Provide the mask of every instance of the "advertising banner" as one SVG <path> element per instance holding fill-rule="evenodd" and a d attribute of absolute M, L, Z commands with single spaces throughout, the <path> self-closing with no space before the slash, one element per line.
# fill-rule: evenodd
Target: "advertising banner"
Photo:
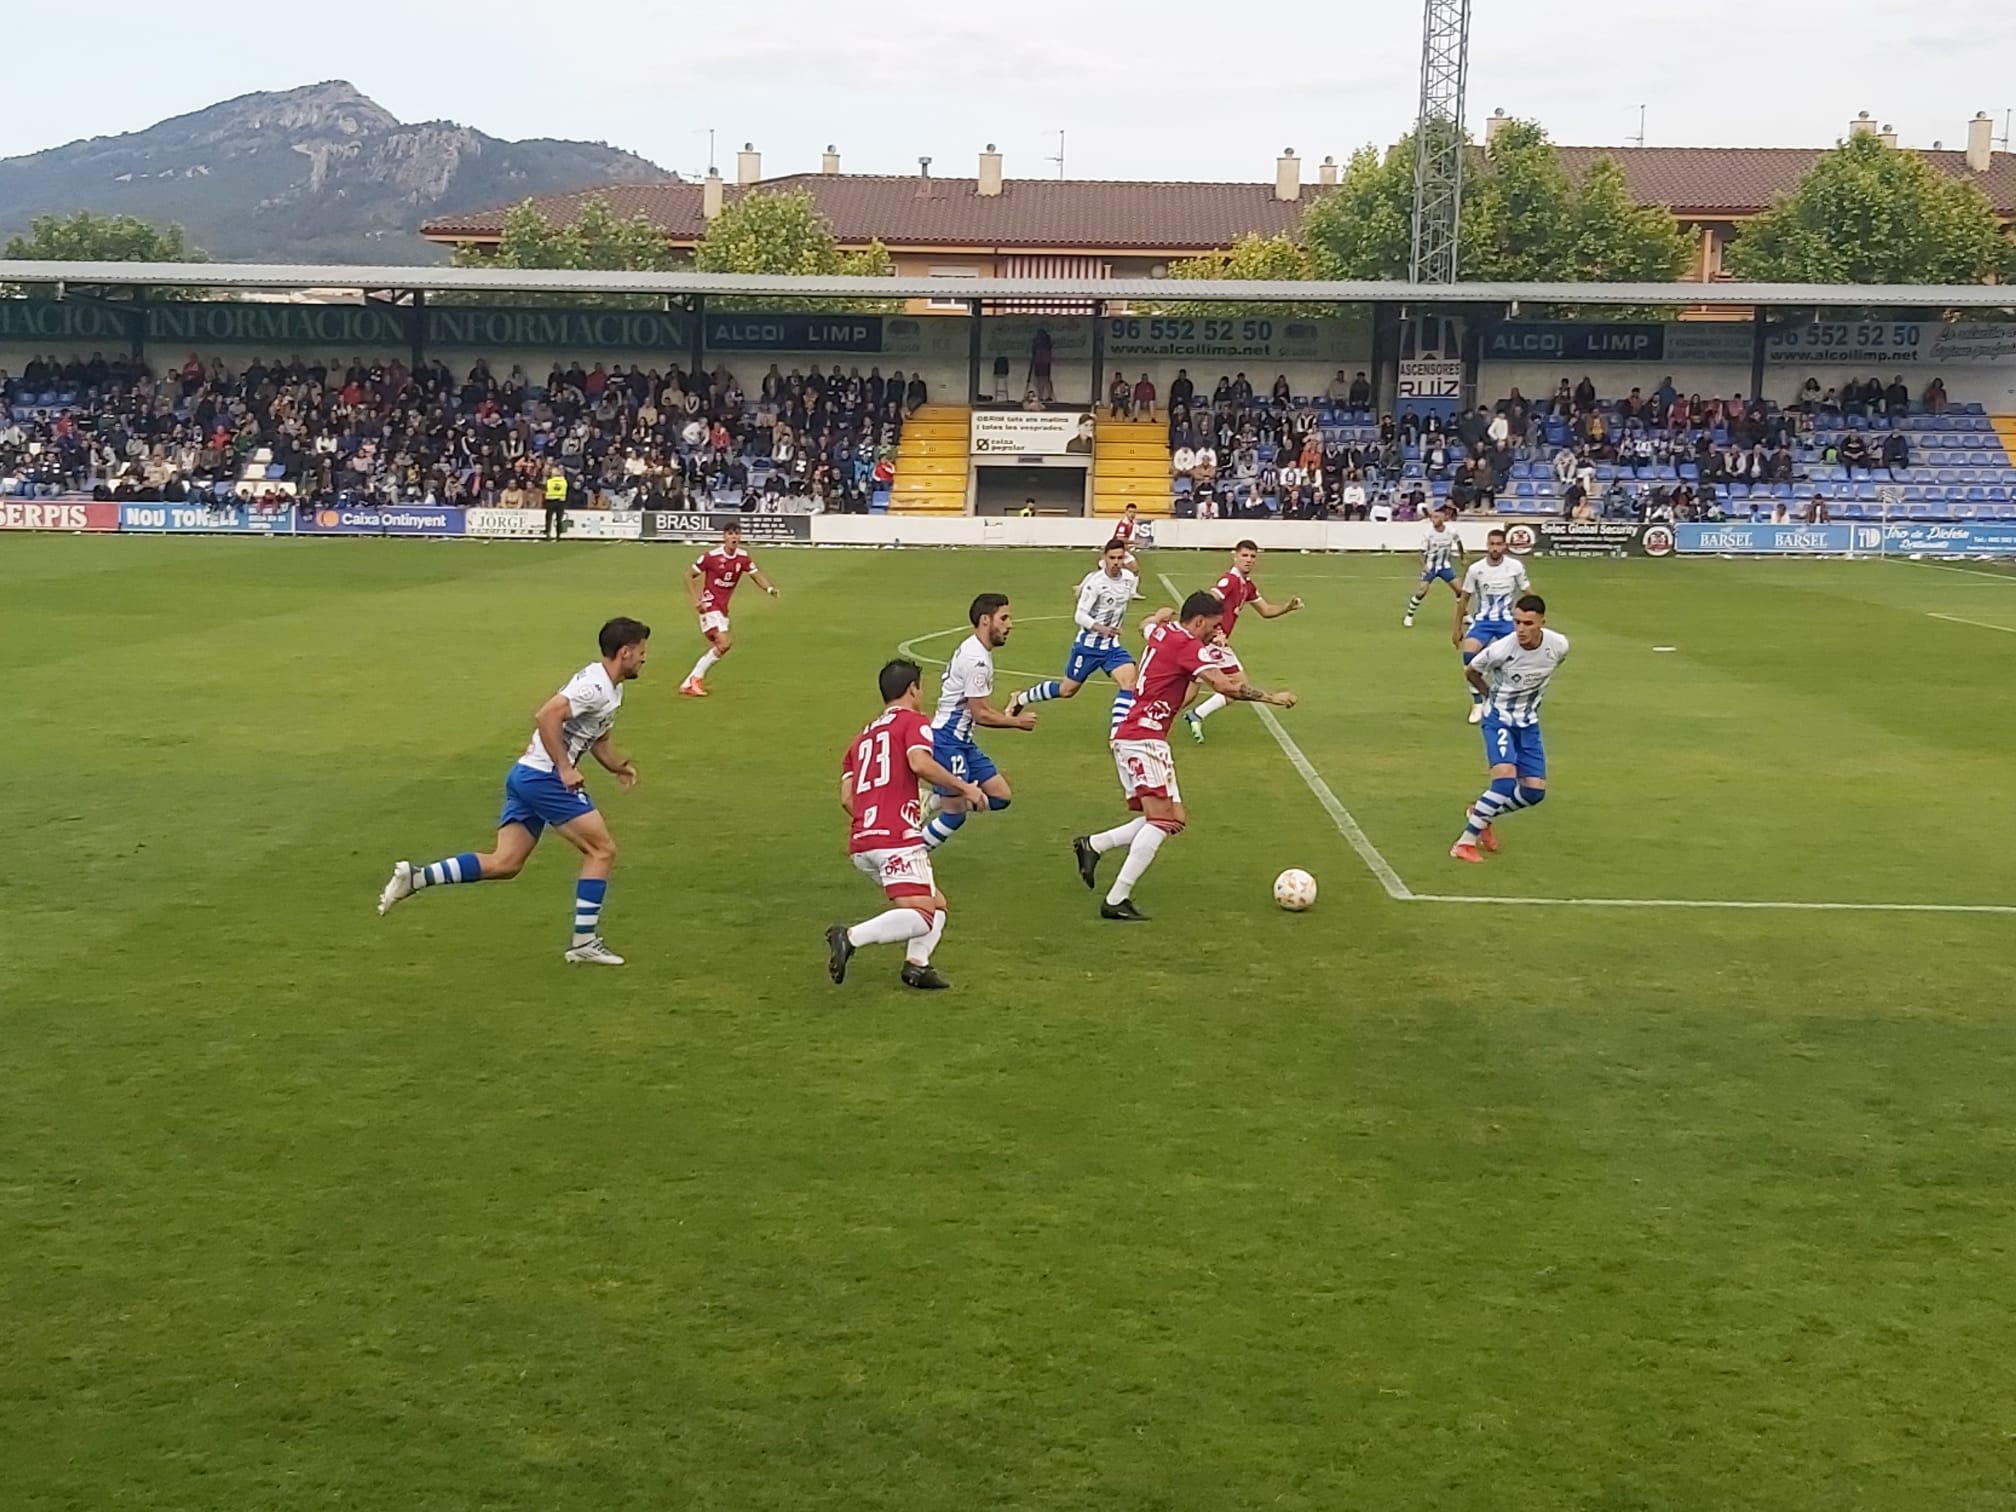
<path fill-rule="evenodd" d="M 247 525 L 247 509 L 241 504 L 163 503 L 129 503 L 118 506 L 119 529 L 128 532 L 192 532 L 227 533 L 244 531 Z"/>
<path fill-rule="evenodd" d="M 1581 363 L 1605 361 L 1748 364 L 1751 354 L 1752 330 L 1747 324 L 1698 322 L 1620 323 L 1544 321 L 1506 321 L 1487 327 L 1482 334 L 1481 358 L 1486 362 L 1556 360 Z"/>
<path fill-rule="evenodd" d="M 1845 367 L 1872 370 L 1904 366 L 1989 365 L 2016 360 L 2016 324 L 1985 322 L 1929 321 L 1832 321 L 1773 328 L 1768 339 L 1767 360 L 1774 364 Z"/>
<path fill-rule="evenodd" d="M 1728 522 L 1724 523 L 1683 523 L 1672 526 L 1677 550 L 1684 554 L 1836 554 L 1850 551 L 1854 543 L 1850 525 L 1810 525 Z"/>
<path fill-rule="evenodd" d="M 1906 521 L 1883 524 L 1858 524 L 1851 527 L 1853 551 L 1907 555 L 1983 555 L 2016 556 L 2016 521 L 1939 523 Z"/>
<path fill-rule="evenodd" d="M 741 527 L 745 543 L 772 542 L 803 542 L 812 539 L 812 516 L 804 514 L 772 514 L 729 510 L 695 511 L 649 510 L 641 515 L 641 537 L 646 540 L 709 542 L 716 540 L 725 526 L 732 521 Z"/>
<path fill-rule="evenodd" d="M 883 317 L 878 315 L 834 315 L 739 313 L 708 316 L 705 322 L 705 347 L 710 350 L 773 350 L 795 352 L 823 352 L 880 353 L 883 348 Z"/>
<path fill-rule="evenodd" d="M 52 502 L 0 498 L 0 530 L 93 532 L 114 531 L 120 528 L 120 506 L 107 502 Z"/>
<path fill-rule="evenodd" d="M 1663 523 L 1644 524 L 1632 520 L 1539 520 L 1518 522 L 1505 526 L 1508 548 L 1516 555 L 1599 557 L 1667 557 L 1675 550 L 1674 527 Z"/>
<path fill-rule="evenodd" d="M 531 348 L 568 352 L 668 350 L 676 354 L 688 350 L 690 330 L 685 312 L 658 310 L 608 310 L 524 307 L 491 308 L 432 305 L 426 309 L 426 341 L 433 346 L 486 349 Z"/>
<path fill-rule="evenodd" d="M 1257 362 L 1320 361 L 1346 362 L 1368 360 L 1371 348 L 1369 316 L 1361 313 L 1357 318 L 1227 317 L 1118 317 L 1107 320 L 1103 346 L 1107 357 L 1121 362 L 1132 359 L 1251 360 Z"/>
<path fill-rule="evenodd" d="M 1398 363 L 1397 399 L 1403 403 L 1427 400 L 1453 401 L 1460 398 L 1465 367 L 1461 360 L 1447 359 L 1405 359 Z"/>
<path fill-rule="evenodd" d="M 544 536 L 544 510 L 538 509 L 470 508 L 465 515 L 465 535 L 503 539 L 538 539 Z M 597 510 L 570 510 L 565 513 L 565 538 L 570 539 L 595 540 L 637 540 L 643 532 L 643 518 L 638 513 Z"/>
<path fill-rule="evenodd" d="M 1095 422 L 1091 412 L 1069 411 L 977 410 L 971 416 L 971 451 L 974 456 L 1053 457 L 1079 457 L 1089 463 L 1093 449 Z"/>
<path fill-rule="evenodd" d="M 1024 375 L 1031 369 L 1040 338 L 1047 338 L 1052 361 L 1089 361 L 1092 349 L 1094 321 L 1090 316 L 1010 316 L 985 319 L 982 324 L 982 352 L 991 369 L 992 358 L 1006 355 L 1012 362 L 1019 392 Z"/>
<path fill-rule="evenodd" d="M 465 513 L 461 508 L 409 506 L 368 507 L 325 505 L 298 510 L 297 528 L 301 533 L 374 535 L 462 536 L 465 532 Z"/>

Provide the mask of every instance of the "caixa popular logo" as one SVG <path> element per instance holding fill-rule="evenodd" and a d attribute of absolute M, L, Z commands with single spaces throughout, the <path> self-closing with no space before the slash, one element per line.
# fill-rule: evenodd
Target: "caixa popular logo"
<path fill-rule="evenodd" d="M 1514 554 L 1523 556 L 1530 554 L 1537 548 L 1539 541 L 1538 533 L 1530 524 L 1516 523 L 1506 527 L 1507 548 Z"/>
<path fill-rule="evenodd" d="M 1641 537 L 1642 548 L 1648 557 L 1664 557 L 1674 553 L 1676 546 L 1676 534 L 1670 526 L 1662 524 L 1652 524 L 1645 528 Z"/>

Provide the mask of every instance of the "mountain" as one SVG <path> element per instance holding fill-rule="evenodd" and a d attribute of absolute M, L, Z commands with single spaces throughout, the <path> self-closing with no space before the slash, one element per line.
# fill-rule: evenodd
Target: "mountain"
<path fill-rule="evenodd" d="M 191 241 L 219 260 L 419 264 L 442 261 L 445 251 L 416 235 L 422 221 L 432 216 L 605 183 L 666 180 L 670 174 L 641 157 L 600 144 L 541 138 L 509 142 L 451 122 L 404 123 L 343 80 L 278 92 L 251 93 L 126 134 L 85 139 L 33 154 L 0 160 L 0 238 L 25 229 L 34 215 L 88 210 L 183 224 Z"/>

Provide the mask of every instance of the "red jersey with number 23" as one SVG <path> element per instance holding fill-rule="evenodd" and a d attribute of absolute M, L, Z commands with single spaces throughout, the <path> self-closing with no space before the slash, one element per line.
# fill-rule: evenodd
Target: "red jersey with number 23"
<path fill-rule="evenodd" d="M 1212 646 L 1198 640 L 1177 623 L 1166 622 L 1150 628 L 1145 637 L 1145 650 L 1137 679 L 1136 698 L 1128 716 L 1112 734 L 1113 741 L 1165 741 L 1188 696 L 1189 687 L 1206 669 L 1220 665 L 1219 652 Z"/>
<path fill-rule="evenodd" d="M 921 845 L 919 781 L 909 762 L 910 751 L 934 749 L 929 721 L 921 713 L 907 709 L 889 709 L 865 728 L 846 752 L 842 770 L 853 777 L 853 818 L 849 847 L 850 853 Z"/>
<path fill-rule="evenodd" d="M 744 551 L 730 553 L 717 546 L 704 553 L 693 565 L 703 576 L 699 608 L 701 612 L 727 613 L 732 595 L 741 578 L 755 570 L 753 559 Z"/>
<path fill-rule="evenodd" d="M 1217 583 L 1213 591 L 1223 604 L 1221 628 L 1228 641 L 1232 634 L 1242 607 L 1260 596 L 1256 585 L 1235 567 L 1228 569 Z"/>

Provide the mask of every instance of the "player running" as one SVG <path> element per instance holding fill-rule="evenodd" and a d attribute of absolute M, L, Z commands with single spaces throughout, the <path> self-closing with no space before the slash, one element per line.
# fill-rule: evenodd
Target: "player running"
<path fill-rule="evenodd" d="M 1249 603 L 1263 619 L 1272 619 L 1303 608 L 1303 600 L 1297 595 L 1280 604 L 1270 602 L 1261 595 L 1251 575 L 1259 554 L 1257 543 L 1248 538 L 1235 544 L 1232 564 L 1212 590 L 1224 605 L 1218 639 L 1223 669 L 1243 678 L 1243 668 L 1229 644 L 1242 608 Z M 1194 742 L 1204 743 L 1203 721 L 1227 705 L 1228 695 L 1215 692 L 1183 715 Z"/>
<path fill-rule="evenodd" d="M 923 829 L 924 844 L 933 851 L 947 841 L 966 823 L 968 801 L 964 785 L 978 786 L 990 811 L 1007 810 L 1013 797 L 1008 782 L 972 738 L 973 727 L 1033 730 L 1038 716 L 1025 712 L 1011 715 L 995 709 L 991 702 L 994 680 L 993 652 L 1005 643 L 1012 630 L 1012 618 L 1006 594 L 982 593 L 973 600 L 968 613 L 974 632 L 960 644 L 945 668 L 936 714 L 931 722 L 935 758 L 960 786 L 938 783 L 934 790 L 943 801 L 940 810 Z"/>
<path fill-rule="evenodd" d="M 884 664 L 878 679 L 885 710 L 862 730 L 843 757 L 841 801 L 851 820 L 849 850 L 854 867 L 876 879 L 892 905 L 886 912 L 851 927 L 836 923 L 826 933 L 830 977 L 840 984 L 854 950 L 869 944 L 909 942 L 899 980 L 913 989 L 943 989 L 950 985 L 929 963 L 947 920 L 947 903 L 935 886 L 929 852 L 920 833 L 919 778 L 956 790 L 968 804 L 984 805 L 987 799 L 978 787 L 958 779 L 934 758 L 931 727 L 920 711 L 921 673 L 917 663 L 900 658 Z"/>
<path fill-rule="evenodd" d="M 1077 585 L 1074 618 L 1079 630 L 1071 645 L 1063 678 L 1047 680 L 1011 696 L 1006 709 L 1010 717 L 1019 715 L 1028 704 L 1074 697 L 1095 672 L 1104 671 L 1118 688 L 1112 703 L 1109 730 L 1116 729 L 1133 703 L 1137 671 L 1133 657 L 1122 639 L 1122 628 L 1128 605 L 1139 596 L 1137 575 L 1126 567 L 1126 543 L 1117 536 L 1106 544 L 1098 567 Z"/>
<path fill-rule="evenodd" d="M 1100 908 L 1102 919 L 1137 922 L 1146 918 L 1131 901 L 1131 892 L 1166 839 L 1182 832 L 1187 822 L 1167 737 L 1179 711 L 1201 681 L 1223 699 L 1294 707 L 1298 699 L 1291 691 L 1269 692 L 1250 685 L 1222 668 L 1223 650 L 1211 642 L 1225 607 L 1214 595 L 1202 591 L 1190 594 L 1179 611 L 1161 610 L 1146 625 L 1137 702 L 1110 742 L 1127 807 L 1140 816 L 1109 831 L 1075 838 L 1072 843 L 1080 878 L 1095 891 L 1099 855 L 1124 848 L 1128 853 Z"/>
<path fill-rule="evenodd" d="M 1139 575 L 1139 565 L 1135 553 L 1139 532 L 1138 506 L 1130 501 L 1124 507 L 1122 515 L 1113 527 L 1112 538 L 1123 546 L 1125 554 L 1123 565 L 1128 572 Z M 1136 597 L 1141 597 L 1137 590 Z"/>
<path fill-rule="evenodd" d="M 1467 813 L 1464 831 L 1449 851 L 1452 858 L 1473 863 L 1480 862 L 1479 846 L 1489 853 L 1500 849 L 1492 824 L 1508 812 L 1533 807 L 1545 800 L 1547 789 L 1545 752 L 1539 722 L 1539 707 L 1552 676 L 1569 655 L 1570 643 L 1563 634 L 1545 628 L 1546 604 L 1539 596 L 1528 593 L 1516 602 L 1513 633 L 1494 640 L 1467 663 L 1466 677 L 1486 703 L 1482 723 L 1490 780 L 1488 786 Z"/>
<path fill-rule="evenodd" d="M 1484 647 L 1513 633 L 1513 601 L 1531 588 L 1523 563 L 1508 556 L 1506 531 L 1493 528 L 1487 535 L 1486 556 L 1470 564 L 1458 589 L 1451 642 L 1459 648 L 1466 668 Z M 1485 703 L 1482 693 L 1473 690 L 1469 722 L 1476 725 L 1484 719 Z"/>
<path fill-rule="evenodd" d="M 703 553 L 687 570 L 686 589 L 702 633 L 710 645 L 677 690 L 687 697 L 706 697 L 705 675 L 734 648 L 729 616 L 730 599 L 742 578 L 747 575 L 769 596 L 776 598 L 779 592 L 742 548 L 741 524 L 731 520 L 722 529 L 722 544 Z"/>
<path fill-rule="evenodd" d="M 614 747 L 610 731 L 623 701 L 622 684 L 640 676 L 648 655 L 649 627 L 634 619 L 619 616 L 604 624 L 599 633 L 600 660 L 587 665 L 537 711 L 531 742 L 505 778 L 505 796 L 494 849 L 486 854 L 463 853 L 420 867 L 398 860 L 377 904 L 380 915 L 419 890 L 433 886 L 509 879 L 518 875 L 549 824 L 583 856 L 575 896 L 572 944 L 563 955 L 567 962 L 615 966 L 625 962 L 603 942 L 597 929 L 617 848 L 600 812 L 587 794 L 578 761 L 589 753 L 628 791 L 639 779 L 632 760 Z"/>
<path fill-rule="evenodd" d="M 1446 583 L 1454 594 L 1460 594 L 1456 570 L 1465 553 L 1459 534 L 1450 526 L 1448 512 L 1438 506 L 1431 510 L 1429 523 L 1422 537 L 1422 568 L 1420 578 L 1407 606 L 1402 626 L 1411 629 L 1417 612 L 1431 590 L 1431 584 L 1438 580 Z"/>

